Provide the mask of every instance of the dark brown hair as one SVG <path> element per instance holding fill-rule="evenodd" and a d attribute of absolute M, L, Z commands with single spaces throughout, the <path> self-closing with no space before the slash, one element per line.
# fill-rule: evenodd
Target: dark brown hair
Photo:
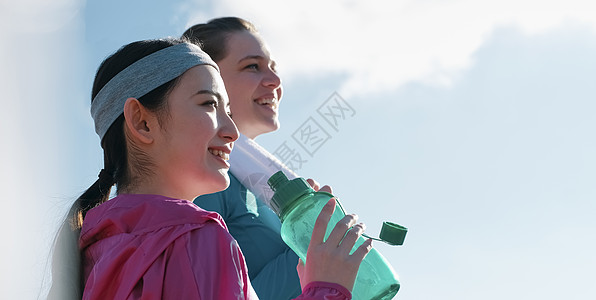
<path fill-rule="evenodd" d="M 254 25 L 248 21 L 237 17 L 223 17 L 219 18 L 213 19 L 203 24 L 197 24 L 189 28 L 183 33 L 182 38 L 198 45 L 216 62 L 218 62 L 227 56 L 227 40 L 230 34 L 239 31 L 248 31 L 254 33 L 258 32 Z"/>

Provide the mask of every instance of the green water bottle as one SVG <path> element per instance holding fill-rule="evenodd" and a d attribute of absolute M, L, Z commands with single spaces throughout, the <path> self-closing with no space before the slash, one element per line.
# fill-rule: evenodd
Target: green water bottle
<path fill-rule="evenodd" d="M 315 222 L 323 207 L 333 195 L 326 192 L 315 192 L 303 178 L 288 180 L 284 173 L 280 171 L 269 178 L 268 183 L 274 192 L 271 203 L 271 207 L 278 215 L 282 221 L 281 234 L 283 241 L 305 262 L 306 256 Z M 352 292 L 353 298 L 358 300 L 373 299 L 393 299 L 400 287 L 397 275 L 385 258 L 373 248 L 367 255 L 360 266 Z M 407 228 L 386 221 L 380 234 L 382 239 L 393 245 L 402 245 Z M 346 215 L 338 201 L 336 208 L 329 222 L 325 237 L 325 241 L 337 223 Z M 352 251 L 366 241 L 361 236 L 357 241 Z"/>

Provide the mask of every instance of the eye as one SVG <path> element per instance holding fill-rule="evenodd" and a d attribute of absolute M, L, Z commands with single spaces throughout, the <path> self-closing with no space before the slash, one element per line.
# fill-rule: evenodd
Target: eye
<path fill-rule="evenodd" d="M 202 103 L 203 106 L 211 106 L 215 108 L 219 107 L 218 106 L 218 102 L 215 100 L 208 100 Z"/>
<path fill-rule="evenodd" d="M 232 118 L 233 115 L 231 111 L 228 111 L 227 113 L 230 118 Z"/>
<path fill-rule="evenodd" d="M 259 69 L 259 68 L 258 64 L 252 64 L 245 66 L 244 69 L 253 70 L 258 71 Z"/>

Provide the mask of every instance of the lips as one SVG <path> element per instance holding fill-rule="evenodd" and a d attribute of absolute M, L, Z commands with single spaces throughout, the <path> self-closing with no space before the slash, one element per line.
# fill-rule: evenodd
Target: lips
<path fill-rule="evenodd" d="M 216 156 L 218 156 L 224 160 L 224 161 L 228 161 L 229 159 L 229 152 L 226 152 L 226 150 L 222 150 L 211 148 L 209 148 L 208 151 L 212 154 Z"/>
<path fill-rule="evenodd" d="M 260 105 L 268 105 L 275 109 L 278 107 L 279 102 L 276 98 L 272 97 L 266 97 L 268 98 L 263 97 L 255 100 L 253 101 L 256 103 Z"/>

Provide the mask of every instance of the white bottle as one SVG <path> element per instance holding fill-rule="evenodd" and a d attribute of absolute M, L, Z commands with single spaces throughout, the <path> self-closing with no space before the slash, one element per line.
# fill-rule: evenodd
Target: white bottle
<path fill-rule="evenodd" d="M 230 162 L 230 172 L 249 190 L 260 200 L 269 207 L 273 192 L 267 182 L 272 175 L 279 171 L 283 171 L 290 180 L 299 177 L 296 173 L 291 170 L 272 154 L 258 144 L 253 140 L 241 134 L 236 142 L 234 142 L 234 147 L 230 155 L 229 164 Z"/>

